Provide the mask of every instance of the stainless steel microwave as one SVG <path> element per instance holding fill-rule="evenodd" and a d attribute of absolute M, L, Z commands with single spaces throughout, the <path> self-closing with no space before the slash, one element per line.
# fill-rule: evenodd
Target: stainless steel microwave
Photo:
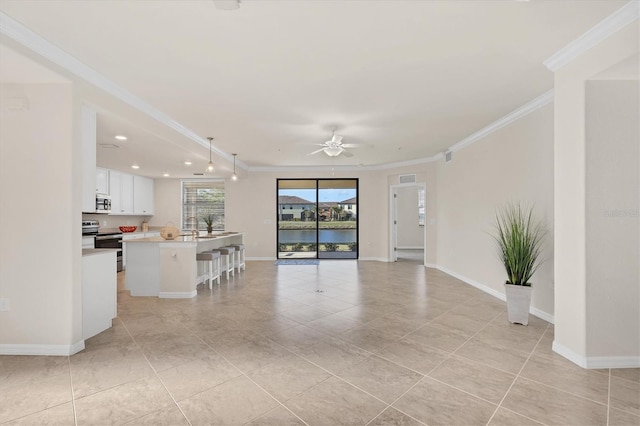
<path fill-rule="evenodd" d="M 97 194 L 96 197 L 96 213 L 110 213 L 111 211 L 111 199 L 108 195 L 102 194 Z"/>

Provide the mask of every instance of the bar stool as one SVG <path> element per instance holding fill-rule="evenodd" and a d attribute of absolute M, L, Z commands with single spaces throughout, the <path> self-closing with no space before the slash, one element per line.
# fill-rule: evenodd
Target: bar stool
<path fill-rule="evenodd" d="M 236 257 L 235 264 L 235 265 L 238 272 L 240 272 L 241 267 L 244 271 L 246 269 L 245 262 L 245 245 L 243 244 L 233 244 L 229 246 L 235 248 Z"/>
<path fill-rule="evenodd" d="M 226 273 L 227 282 L 229 279 L 229 273 L 234 276 L 234 257 L 235 247 L 224 246 L 226 247 L 221 247 L 217 249 L 220 253 L 221 257 L 224 261 L 223 269 L 222 267 L 221 271 L 227 272 Z"/>
<path fill-rule="evenodd" d="M 209 288 L 212 289 L 213 280 L 216 279 L 217 283 L 220 284 L 220 276 L 221 272 L 220 263 L 220 253 L 208 252 L 203 252 L 201 253 L 197 253 L 196 258 L 197 261 L 206 262 L 207 266 L 207 270 L 209 283 Z"/>

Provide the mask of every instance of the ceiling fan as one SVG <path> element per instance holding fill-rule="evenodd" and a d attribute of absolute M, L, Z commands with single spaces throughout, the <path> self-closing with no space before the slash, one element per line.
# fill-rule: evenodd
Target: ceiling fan
<path fill-rule="evenodd" d="M 352 148 L 356 148 L 360 146 L 356 144 L 343 144 L 342 142 L 343 136 L 335 135 L 335 129 L 332 133 L 332 139 L 320 144 L 314 144 L 323 147 L 307 155 L 313 155 L 322 152 L 331 157 L 335 157 L 342 154 L 346 157 L 350 157 L 354 155 L 345 149 Z"/>

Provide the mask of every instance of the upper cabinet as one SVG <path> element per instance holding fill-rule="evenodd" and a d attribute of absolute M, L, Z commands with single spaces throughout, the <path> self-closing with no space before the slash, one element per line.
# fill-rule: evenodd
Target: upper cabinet
<path fill-rule="evenodd" d="M 109 171 L 110 170 L 98 167 L 96 169 L 96 175 L 95 179 L 96 185 L 96 193 L 101 194 L 110 195 L 109 184 Z"/>
<path fill-rule="evenodd" d="M 81 106 L 81 129 L 82 151 L 82 212 L 89 213 L 96 213 L 96 194 L 95 190 L 96 186 L 96 122 L 97 117 L 96 111 L 87 106 Z"/>
<path fill-rule="evenodd" d="M 154 181 L 150 178 L 133 175 L 133 200 L 134 214 L 139 215 L 154 215 Z"/>
<path fill-rule="evenodd" d="M 154 183 L 153 179 L 145 177 L 132 175 L 112 170 L 101 169 L 107 172 L 108 180 L 108 192 L 111 198 L 112 205 L 111 214 L 116 215 L 154 215 Z"/>
<path fill-rule="evenodd" d="M 109 187 L 112 205 L 111 214 L 122 215 L 130 215 L 134 214 L 133 207 L 133 175 L 132 175 L 111 170 L 109 172 Z"/>

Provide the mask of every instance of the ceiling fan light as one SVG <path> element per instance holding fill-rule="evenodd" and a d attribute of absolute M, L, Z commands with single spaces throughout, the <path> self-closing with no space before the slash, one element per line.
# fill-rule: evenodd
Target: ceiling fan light
<path fill-rule="evenodd" d="M 340 155 L 344 150 L 342 147 L 337 146 L 335 147 L 328 147 L 324 148 L 324 151 L 328 156 L 333 157 Z"/>

